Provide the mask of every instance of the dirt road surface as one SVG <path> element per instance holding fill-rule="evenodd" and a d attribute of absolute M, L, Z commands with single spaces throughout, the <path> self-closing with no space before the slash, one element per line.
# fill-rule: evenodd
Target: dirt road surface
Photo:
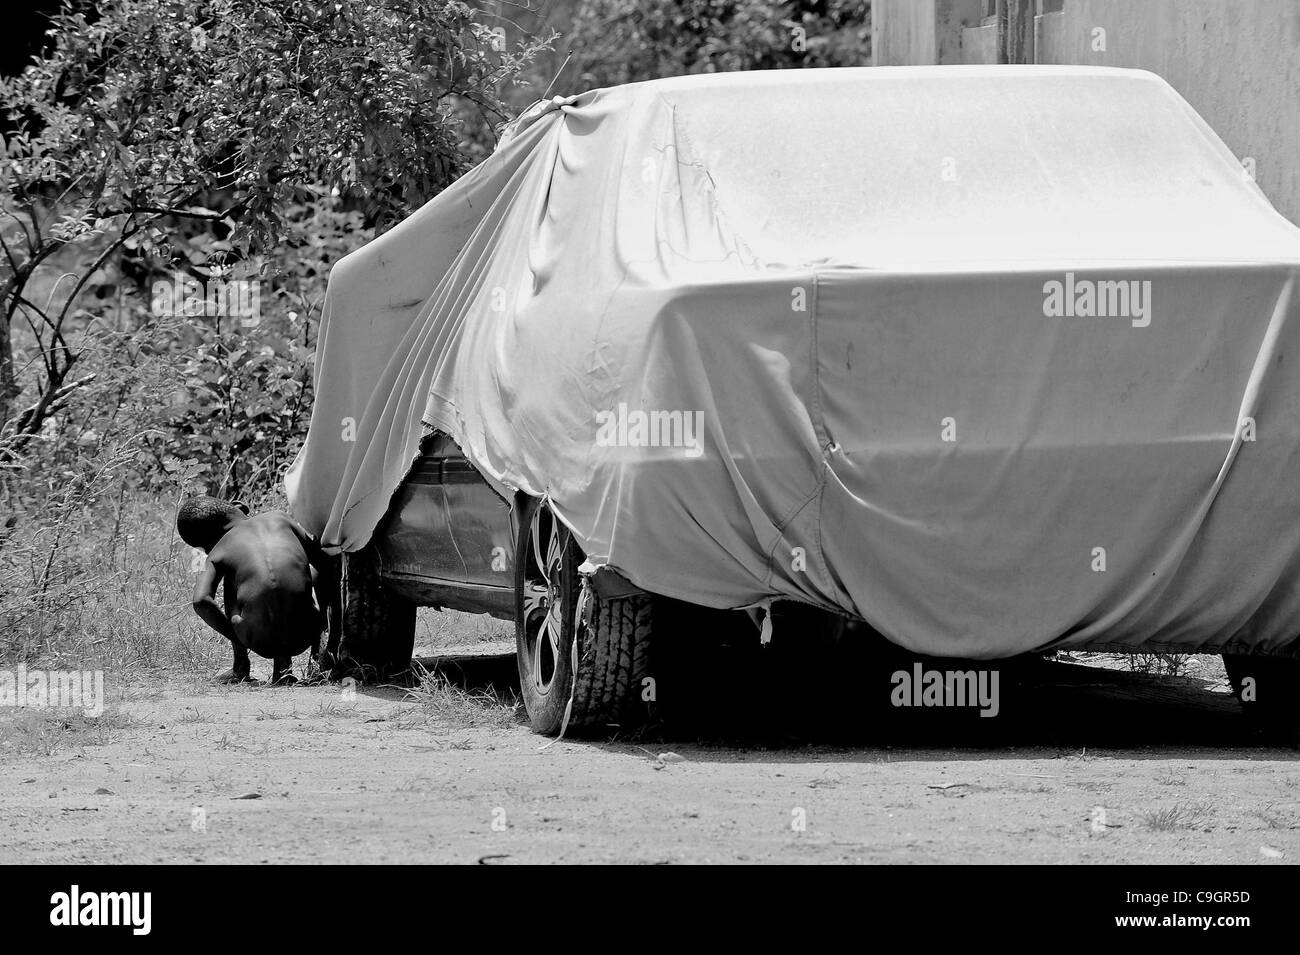
<path fill-rule="evenodd" d="M 487 655 L 444 668 L 449 680 L 414 696 L 400 689 L 360 689 L 352 699 L 339 685 L 215 688 L 195 678 L 155 677 L 126 685 L 99 721 L 7 713 L 0 745 L 0 862 L 89 863 L 542 863 L 546 862 L 1193 863 L 1287 864 L 1300 858 L 1300 773 L 1296 753 L 1255 742 L 1211 663 L 1180 678 L 1158 677 L 1067 662 L 1043 663 L 1014 679 L 999 720 L 935 718 L 861 707 L 836 686 L 836 702 L 817 710 L 822 687 L 776 694 L 752 686 L 729 699 L 725 726 L 696 721 L 683 730 L 610 741 L 545 740 L 531 733 L 508 700 L 512 661 Z M 804 719 L 785 720 L 780 702 L 793 699 Z"/>

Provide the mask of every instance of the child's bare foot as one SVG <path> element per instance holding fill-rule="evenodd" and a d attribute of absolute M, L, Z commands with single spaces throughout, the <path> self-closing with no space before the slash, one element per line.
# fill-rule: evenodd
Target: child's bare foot
<path fill-rule="evenodd" d="M 238 669 L 233 667 L 220 673 L 213 677 L 213 683 L 223 685 L 234 684 L 248 682 L 257 682 L 252 679 L 249 669 Z"/>

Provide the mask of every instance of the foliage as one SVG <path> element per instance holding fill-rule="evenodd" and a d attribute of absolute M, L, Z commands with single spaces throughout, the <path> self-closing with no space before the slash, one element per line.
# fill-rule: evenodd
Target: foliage
<path fill-rule="evenodd" d="M 485 124 L 508 118 L 498 94 L 539 46 L 534 40 L 507 50 L 470 7 L 455 0 L 402 0 L 343 4 L 313 0 L 288 0 L 272 5 L 249 0 L 107 0 L 95 6 L 75 0 L 56 19 L 49 51 L 17 77 L 0 82 L 0 95 L 11 129 L 0 165 L 0 234 L 7 268 L 0 295 L 0 422 L 11 452 L 58 410 L 80 356 L 69 340 L 70 327 L 96 314 L 78 314 L 80 292 L 120 255 L 135 265 L 137 281 L 170 266 L 205 281 L 240 263 L 276 277 L 280 245 L 310 243 L 314 217 L 291 214 L 307 204 L 359 211 L 367 227 L 384 228 L 436 194 L 467 166 L 461 147 L 468 106 Z M 39 267 L 51 256 L 73 244 L 95 251 L 44 304 L 28 293 Z M 13 324 L 20 319 L 31 331 L 34 363 L 13 355 Z M 12 403 L 25 392 L 34 403 L 19 413 Z"/>
<path fill-rule="evenodd" d="M 582 0 L 575 15 L 570 41 L 575 52 L 571 68 L 581 88 L 593 88 L 683 74 L 745 70 L 869 65 L 870 59 L 869 0 L 645 0 Z"/>
<path fill-rule="evenodd" d="M 123 647 L 159 628 L 158 607 L 187 618 L 189 554 L 171 535 L 172 515 L 181 494 L 202 491 L 266 502 L 304 434 L 310 411 L 315 338 L 329 265 L 432 197 L 481 156 L 495 124 L 511 115 L 503 101 L 523 64 L 543 45 L 531 36 L 506 45 L 471 6 L 454 0 L 386 0 L 354 4 L 310 0 L 71 0 L 54 20 L 45 52 L 20 75 L 0 80 L 4 138 L 0 162 L 0 657 L 58 654 L 70 634 Z M 257 283 L 261 310 L 251 320 L 219 303 L 193 311 L 156 293 L 183 278 L 206 292 L 235 280 Z M 155 658 L 151 644 L 125 654 L 146 664 Z"/>

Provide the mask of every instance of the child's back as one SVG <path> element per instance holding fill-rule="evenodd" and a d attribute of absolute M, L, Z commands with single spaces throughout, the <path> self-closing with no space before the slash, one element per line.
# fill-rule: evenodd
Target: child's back
<path fill-rule="evenodd" d="M 213 548 L 210 557 L 224 583 L 225 610 L 244 646 L 260 655 L 272 658 L 294 655 L 308 648 L 321 634 L 323 619 L 313 597 L 313 573 L 306 549 L 295 530 L 297 526 L 285 513 L 267 512 L 249 517 L 232 527 Z"/>
<path fill-rule="evenodd" d="M 304 650 L 317 647 L 325 622 L 322 582 L 326 562 L 315 539 L 289 516 L 278 511 L 249 516 L 245 506 L 208 498 L 192 498 L 183 505 L 177 519 L 178 530 L 185 541 L 206 551 L 209 558 L 196 583 L 193 605 L 197 615 L 233 644 L 234 666 L 216 678 L 220 683 L 249 680 L 250 670 L 248 650 L 274 660 L 273 681 L 291 680 L 291 658 Z M 215 601 L 218 587 L 224 590 L 224 609 Z"/>

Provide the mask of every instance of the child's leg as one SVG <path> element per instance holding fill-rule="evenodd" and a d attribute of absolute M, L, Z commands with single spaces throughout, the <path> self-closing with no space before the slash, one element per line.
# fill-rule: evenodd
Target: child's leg
<path fill-rule="evenodd" d="M 231 632 L 227 634 L 233 649 L 233 663 L 231 668 L 218 674 L 213 678 L 215 683 L 228 684 L 251 681 L 248 639 L 244 620 L 233 581 L 229 580 L 224 584 L 224 608 Z"/>
<path fill-rule="evenodd" d="M 320 655 L 321 635 L 317 634 L 313 639 L 309 651 L 309 655 L 306 670 L 308 678 L 313 681 L 321 678 L 321 664 Z"/>
<path fill-rule="evenodd" d="M 273 659 L 273 666 L 272 685 L 289 685 L 298 682 L 292 671 L 292 656 L 278 656 Z"/>
<path fill-rule="evenodd" d="M 328 605 L 322 591 L 322 576 L 317 568 L 309 563 L 309 570 L 314 608 L 323 622 L 326 616 Z M 320 667 L 320 644 L 321 633 L 324 629 L 324 625 L 319 625 L 314 629 L 310 647 L 310 655 L 307 667 L 309 677 L 313 676 L 313 666 Z"/>
<path fill-rule="evenodd" d="M 234 660 L 231 668 L 216 675 L 213 679 L 216 684 L 229 684 L 250 681 L 250 662 L 247 648 L 241 644 L 232 640 Z"/>
<path fill-rule="evenodd" d="M 337 624 L 331 622 L 331 615 L 337 612 L 338 595 L 331 571 L 327 568 L 322 569 L 313 564 L 310 568 L 314 604 L 319 613 L 318 632 L 313 636 L 311 648 L 312 660 L 319 669 L 328 669 L 333 666 L 334 657 L 337 650 Z M 322 633 L 325 637 L 325 645 L 322 653 L 321 640 Z"/>
<path fill-rule="evenodd" d="M 304 609 L 299 639 L 291 641 L 282 641 L 271 653 L 273 661 L 272 684 L 291 684 L 297 682 L 291 669 L 293 655 L 305 649 L 310 651 L 307 664 L 307 676 L 312 677 L 312 665 L 317 656 L 322 629 L 323 615 L 310 602 Z"/>

